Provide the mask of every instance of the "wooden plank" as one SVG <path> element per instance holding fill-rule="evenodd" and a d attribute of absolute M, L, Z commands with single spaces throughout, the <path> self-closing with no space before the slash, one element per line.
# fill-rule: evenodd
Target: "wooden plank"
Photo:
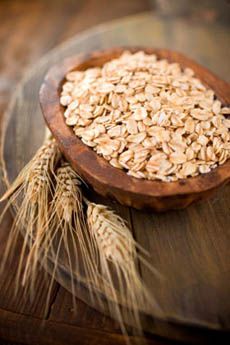
<path fill-rule="evenodd" d="M 0 341 L 7 339 L 10 342 L 22 343 L 25 345 L 61 345 L 65 344 L 72 345 L 78 344 L 85 345 L 98 345 L 127 345 L 127 339 L 120 334 L 93 329 L 70 325 L 65 322 L 59 322 L 47 320 L 42 320 L 18 314 L 0 309 L 2 317 L 0 320 Z M 156 337 L 148 336 L 144 339 L 136 336 L 129 336 L 130 343 L 137 345 L 163 345 L 176 344 L 168 340 Z M 224 332 L 220 333 L 207 334 L 206 338 L 201 338 L 195 343 L 200 345 L 211 344 L 229 344 L 229 334 Z M 170 336 L 171 332 L 171 326 L 169 323 L 168 328 L 169 333 L 165 333 L 166 338 Z M 199 330 L 195 330 L 195 336 L 199 335 Z M 181 340 L 180 334 L 178 333 L 178 341 Z"/>
<path fill-rule="evenodd" d="M 88 328 L 89 330 L 94 329 L 110 332 L 116 333 L 120 333 L 120 329 L 119 324 L 110 318 L 101 313 L 96 311 L 80 300 L 76 298 L 76 310 L 73 309 L 73 302 L 71 294 L 61 287 L 54 304 L 52 306 L 50 315 L 48 320 L 59 322 L 66 322 L 68 319 L 68 324 L 75 325 L 75 326 Z"/>
<path fill-rule="evenodd" d="M 1 316 L 0 321 L 0 340 L 7 340 L 11 342 L 18 342 L 27 345 L 64 345 L 62 344 L 74 345 L 78 344 L 85 345 L 126 345 L 127 343 L 125 337 L 120 334 L 116 334 L 112 332 L 104 332 L 100 330 L 92 329 L 70 325 L 63 322 L 62 323 L 53 321 L 42 321 L 33 317 L 28 317 L 24 315 L 15 314 L 15 313 L 0 309 Z M 143 339 L 139 337 L 130 337 L 130 344 L 143 345 Z M 155 339 L 146 339 L 145 345 L 162 345 L 161 340 Z M 165 345 L 170 344 L 166 341 L 163 341 Z"/>
<path fill-rule="evenodd" d="M 142 213 L 132 210 L 132 218 L 137 240 L 142 246 L 150 251 L 151 257 L 150 263 L 163 275 L 162 280 L 150 275 L 147 269 L 141 266 L 142 276 L 163 309 L 165 317 L 184 319 L 189 323 L 197 323 L 222 328 L 229 328 L 230 324 L 229 312 L 230 304 L 227 297 L 230 289 L 229 271 L 229 258 L 228 254 L 230 237 L 229 192 L 229 186 L 213 201 L 200 203 L 182 211 L 172 211 L 164 214 L 148 213 Z"/>

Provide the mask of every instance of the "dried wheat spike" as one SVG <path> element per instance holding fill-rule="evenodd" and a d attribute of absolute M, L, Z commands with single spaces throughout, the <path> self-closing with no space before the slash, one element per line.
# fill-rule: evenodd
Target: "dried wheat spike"
<path fill-rule="evenodd" d="M 46 266 L 49 259 L 54 263 L 47 301 L 49 301 L 49 294 L 51 293 L 60 253 L 63 255 L 66 260 L 71 274 L 71 283 L 73 295 L 74 295 L 73 265 L 75 265 L 77 261 L 77 255 L 78 251 L 76 245 L 76 234 L 83 225 L 83 215 L 82 196 L 80 188 L 80 180 L 70 165 L 62 160 L 61 165 L 56 172 L 56 183 L 52 203 L 51 201 L 46 227 L 42 229 L 45 231 L 40 231 L 31 248 L 24 274 L 24 281 L 36 273 L 31 266 L 30 262 L 38 261 L 38 254 L 42 252 L 42 264 Z"/>
<path fill-rule="evenodd" d="M 88 224 L 94 236 L 97 240 L 98 245 L 100 249 L 108 260 L 116 261 L 117 263 L 124 264 L 128 263 L 136 257 L 136 253 L 135 244 L 131 233 L 124 221 L 124 220 L 107 207 L 103 205 L 92 203 L 88 203 L 87 214 Z"/>
<path fill-rule="evenodd" d="M 66 222 L 70 222 L 72 218 L 73 214 L 79 214 L 78 223 L 80 224 L 83 218 L 82 213 L 83 215 L 83 208 L 82 193 L 80 189 L 81 184 L 81 180 L 77 174 L 67 162 L 63 162 L 61 166 L 57 171 L 57 179 L 56 177 L 57 183 L 53 203 L 56 212 L 58 216 L 61 220 L 65 220 Z"/>
<path fill-rule="evenodd" d="M 19 286 L 19 277 L 21 273 L 22 265 L 25 257 L 25 253 L 27 244 L 31 247 L 33 242 L 36 242 L 39 237 L 46 227 L 48 220 L 48 212 L 49 200 L 52 194 L 54 169 L 60 157 L 60 153 L 57 145 L 54 139 L 49 137 L 37 152 L 31 161 L 26 165 L 8 190 L 3 196 L 0 201 L 8 199 L 8 202 L 1 217 L 2 217 L 10 205 L 16 206 L 16 216 L 9 237 L 4 256 L 2 267 L 5 265 L 7 259 L 12 252 L 19 234 L 23 228 L 24 236 L 23 244 L 20 256 L 20 260 L 18 269 L 17 284 Z M 37 260 L 29 263 L 34 272 L 37 265 Z M 34 279 L 31 279 L 30 283 L 32 292 Z M 17 199 L 18 203 L 14 204 Z"/>
<path fill-rule="evenodd" d="M 48 138 L 42 146 L 38 150 L 30 162 L 24 167 L 10 187 L 2 197 L 0 200 L 0 202 L 12 197 L 18 190 L 21 187 L 20 191 L 26 191 L 33 202 L 37 202 L 40 192 L 44 186 L 49 185 L 50 181 L 50 173 L 53 173 L 55 165 L 60 155 L 56 141 L 52 138 Z"/>
<path fill-rule="evenodd" d="M 111 303 L 111 311 L 116 317 L 120 323 L 123 332 L 125 332 L 124 319 L 125 314 L 131 320 L 138 330 L 141 331 L 141 326 L 139 308 L 149 302 L 160 314 L 160 309 L 145 287 L 140 277 L 136 268 L 136 259 L 141 260 L 144 264 L 148 265 L 141 253 L 139 255 L 136 250 L 137 246 L 141 252 L 141 250 L 133 238 L 131 233 L 124 220 L 106 206 L 93 203 L 86 200 L 87 206 L 87 219 L 89 230 L 97 245 L 99 254 L 101 270 L 103 276 L 113 288 L 113 298 L 116 303 L 116 310 Z M 125 308 L 121 305 L 123 304 Z"/>
<path fill-rule="evenodd" d="M 37 260 L 38 258 L 34 256 L 38 251 L 42 253 L 42 265 L 46 264 L 49 258 L 53 264 L 52 275 L 47 298 L 47 302 L 49 300 L 55 276 L 57 272 L 59 261 L 66 267 L 70 275 L 71 281 L 71 290 L 73 298 L 74 308 L 75 306 L 76 286 L 76 282 L 84 282 L 96 289 L 99 285 L 99 275 L 97 266 L 96 253 L 88 236 L 83 207 L 83 200 L 81 188 L 81 179 L 68 163 L 62 160 L 60 167 L 56 170 L 56 184 L 53 199 L 50 205 L 49 220 L 46 230 L 41 235 L 39 239 L 34 243 L 30 252 L 30 258 Z M 30 276 L 34 274 L 31 271 L 31 266 L 28 259 L 28 264 L 25 271 L 25 276 Z"/>

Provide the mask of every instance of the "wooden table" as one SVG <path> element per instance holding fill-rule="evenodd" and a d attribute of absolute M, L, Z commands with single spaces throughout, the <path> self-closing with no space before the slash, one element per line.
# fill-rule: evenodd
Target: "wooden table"
<path fill-rule="evenodd" d="M 118 0 L 108 7 L 106 1 L 37 1 L 30 2 L 20 1 L 1 2 L 0 7 L 2 47 L 5 53 L 1 58 L 3 69 L 0 81 L 1 95 L 0 102 L 1 110 L 4 111 L 15 85 L 29 64 L 33 65 L 37 59 L 52 47 L 81 30 L 98 23 L 122 16 L 152 9 L 155 2 L 133 0 L 129 1 L 122 1 Z M 108 318 L 97 312 L 79 300 L 77 302 L 77 314 L 73 313 L 71 295 L 58 284 L 54 286 L 48 312 L 44 316 L 44 307 L 47 291 L 47 285 L 44 279 L 44 274 L 42 270 L 36 284 L 36 300 L 31 304 L 28 299 L 23 299 L 23 290 L 18 293 L 17 298 L 13 298 L 14 292 L 14 274 L 16 270 L 18 257 L 16 252 L 12 261 L 3 274 L 0 284 L 0 343 L 5 341 L 24 344 L 125 344 L 124 337 L 120 334 L 118 325 Z M 200 57 L 201 61 L 224 78 L 229 71 L 227 64 L 218 64 L 223 53 L 219 48 L 220 42 L 215 48 L 214 39 L 207 41 L 207 22 L 210 34 L 215 36 L 218 41 L 226 42 L 227 26 L 225 16 L 218 18 L 218 11 L 205 10 L 199 16 L 192 12 L 192 17 L 187 14 L 174 20 L 170 16 L 167 27 L 161 25 L 160 16 L 155 22 L 155 28 L 159 33 L 159 39 L 155 44 L 160 45 L 162 32 L 166 27 L 167 33 L 163 36 L 168 38 L 167 44 L 170 48 L 170 31 L 175 30 L 177 38 L 178 50 L 192 44 L 197 52 L 199 45 L 206 45 L 206 53 Z M 183 29 L 185 21 L 191 21 L 195 25 L 196 35 L 200 39 L 196 42 L 185 42 Z M 4 247 L 7 236 L 7 231 L 12 223 L 12 217 L 8 213 L 1 225 L 0 238 L 0 257 Z M 131 22 L 137 19 L 142 31 L 144 25 L 149 25 L 149 17 L 141 14 L 139 17 L 127 19 Z M 166 344 L 169 342 L 156 337 L 152 337 L 148 339 L 148 344 Z M 212 29 L 212 22 L 215 23 L 222 18 L 218 30 Z M 148 41 L 151 42 L 151 31 Z M 229 50 L 224 53 L 229 55 Z M 142 339 L 137 339 L 140 344 Z M 48 17 L 43 15 L 49 13 Z"/>

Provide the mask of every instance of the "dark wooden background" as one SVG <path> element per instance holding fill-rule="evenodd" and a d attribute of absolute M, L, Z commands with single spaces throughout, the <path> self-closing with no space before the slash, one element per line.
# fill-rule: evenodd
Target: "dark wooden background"
<path fill-rule="evenodd" d="M 117 18 L 145 11 L 152 11 L 162 16 L 177 18 L 181 16 L 189 20 L 193 19 L 199 22 L 213 22 L 220 21 L 227 26 L 228 17 L 226 9 L 226 1 L 204 1 L 188 9 L 185 3 L 192 2 L 178 0 L 176 5 L 169 5 L 170 1 L 124 0 L 109 1 L 103 0 L 89 0 L 85 1 L 67 0 L 37 0 L 33 1 L 19 0 L 1 0 L 0 5 L 0 47 L 1 52 L 0 59 L 0 109 L 1 117 L 18 82 L 28 66 L 34 65 L 39 58 L 53 47 L 79 32 L 94 25 Z M 5 271 L 0 282 L 0 343 L 49 344 L 125 344 L 124 338 L 119 333 L 119 329 L 116 323 L 90 308 L 81 301 L 77 301 L 77 313 L 73 314 L 71 296 L 58 283 L 54 286 L 51 303 L 47 313 L 44 317 L 44 305 L 46 298 L 47 286 L 44 279 L 44 272 L 40 273 L 36 288 L 36 300 L 32 303 L 22 298 L 22 290 L 14 300 L 14 274 L 17 269 L 17 251 L 14 258 Z M 0 258 L 5 246 L 7 231 L 12 223 L 12 219 L 9 212 L 0 227 Z M 166 344 L 169 342 L 155 337 L 147 340 L 149 344 Z M 46 320 L 45 328 L 40 328 L 42 318 Z M 202 42 L 208 45 L 206 50 L 210 49 L 209 42 Z M 180 33 L 178 28 L 178 41 L 180 38 Z M 5 331 L 1 335 L 1 329 Z"/>

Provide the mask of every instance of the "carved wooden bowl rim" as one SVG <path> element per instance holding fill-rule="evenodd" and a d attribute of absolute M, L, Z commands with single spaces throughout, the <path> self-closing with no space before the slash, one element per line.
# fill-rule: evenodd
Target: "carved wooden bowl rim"
<path fill-rule="evenodd" d="M 101 188 L 105 187 L 122 194 L 127 193 L 132 196 L 146 198 L 168 198 L 175 196 L 197 194 L 201 194 L 212 190 L 227 182 L 230 178 L 230 160 L 206 174 L 191 177 L 173 182 L 153 181 L 131 177 L 124 171 L 111 166 L 104 158 L 99 156 L 89 147 L 84 144 L 74 133 L 71 127 L 66 125 L 64 117 L 64 107 L 60 105 L 60 91 L 65 78 L 66 73 L 72 70 L 83 70 L 90 67 L 100 66 L 113 58 L 118 57 L 125 49 L 134 52 L 142 50 L 148 53 L 154 53 L 160 58 L 165 58 L 171 62 L 178 62 L 184 67 L 189 67 L 193 69 L 202 82 L 214 90 L 215 93 L 222 103 L 226 105 L 230 104 L 230 89 L 229 84 L 221 80 L 211 72 L 194 61 L 175 51 L 142 47 L 121 47 L 111 49 L 83 54 L 68 58 L 53 66 L 48 72 L 40 89 L 40 103 L 45 120 L 53 135 L 56 139 L 62 152 L 81 176 L 93 186 L 100 185 Z"/>

